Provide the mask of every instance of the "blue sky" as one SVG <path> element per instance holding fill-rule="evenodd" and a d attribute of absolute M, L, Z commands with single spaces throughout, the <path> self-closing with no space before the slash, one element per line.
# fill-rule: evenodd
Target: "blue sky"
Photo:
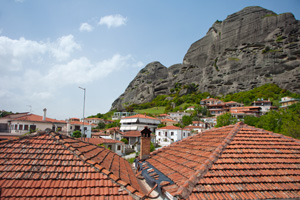
<path fill-rule="evenodd" d="M 113 0 L 109 1 L 99 0 L 0 0 L 0 7 L 0 109 L 16 112 L 30 111 L 30 106 L 33 113 L 42 115 L 44 107 L 48 109 L 47 116 L 52 118 L 63 119 L 82 116 L 83 92 L 77 86 L 86 87 L 86 109 L 85 116 L 107 112 L 116 98 L 123 93 L 130 82 L 143 67 L 150 62 L 157 61 L 168 67 L 174 64 L 181 63 L 185 54 L 192 43 L 202 38 L 216 20 L 223 20 L 229 15 L 242 9 L 247 6 L 260 6 L 278 13 L 292 12 L 299 21 L 300 15 L 300 1 L 296 0 L 217 0 L 204 1 L 194 0 L 187 1 L 179 0 Z"/>

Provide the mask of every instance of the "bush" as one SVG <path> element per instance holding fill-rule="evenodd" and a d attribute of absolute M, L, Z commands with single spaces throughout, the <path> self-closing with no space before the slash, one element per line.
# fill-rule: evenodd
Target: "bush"
<path fill-rule="evenodd" d="M 81 132 L 78 130 L 77 130 L 72 133 L 72 137 L 79 138 L 81 137 Z"/>
<path fill-rule="evenodd" d="M 128 140 L 125 138 L 123 138 L 120 140 L 126 144 L 128 144 Z"/>

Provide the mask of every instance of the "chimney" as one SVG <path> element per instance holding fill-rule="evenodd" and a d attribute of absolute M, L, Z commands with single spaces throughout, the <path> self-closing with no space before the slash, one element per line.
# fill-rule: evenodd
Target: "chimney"
<path fill-rule="evenodd" d="M 145 127 L 141 132 L 141 142 L 140 159 L 142 160 L 146 159 L 150 156 L 150 152 L 151 136 L 151 130 L 147 127 Z"/>
<path fill-rule="evenodd" d="M 47 109 L 45 107 L 43 110 L 44 114 L 43 117 L 43 121 L 47 120 L 46 119 L 46 113 Z"/>

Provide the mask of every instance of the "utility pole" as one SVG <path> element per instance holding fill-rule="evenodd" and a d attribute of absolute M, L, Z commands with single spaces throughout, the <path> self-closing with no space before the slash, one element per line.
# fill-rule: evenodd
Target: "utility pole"
<path fill-rule="evenodd" d="M 84 122 L 85 108 L 85 102 L 86 88 L 84 88 L 79 86 L 80 89 L 84 90 L 84 94 L 83 109 L 83 115 L 82 128 L 81 141 L 82 139 L 83 134 L 85 134 L 84 126 Z"/>

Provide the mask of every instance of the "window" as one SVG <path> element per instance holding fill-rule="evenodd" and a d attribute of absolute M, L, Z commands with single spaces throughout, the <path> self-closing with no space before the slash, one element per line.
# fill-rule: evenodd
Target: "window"
<path fill-rule="evenodd" d="M 158 135 L 161 136 L 161 134 L 162 133 L 158 132 Z"/>
<path fill-rule="evenodd" d="M 19 125 L 19 130 L 23 130 L 23 125 Z"/>
<path fill-rule="evenodd" d="M 184 135 L 185 137 L 185 133 L 184 131 Z"/>
<path fill-rule="evenodd" d="M 171 132 L 171 136 L 174 136 L 174 132 Z"/>
<path fill-rule="evenodd" d="M 18 129 L 18 125 L 16 123 L 14 129 L 15 130 L 17 130 Z"/>
<path fill-rule="evenodd" d="M 167 137 L 167 132 L 165 132 L 165 136 Z"/>
<path fill-rule="evenodd" d="M 117 150 L 120 151 L 121 149 L 121 145 L 117 145 Z"/>
<path fill-rule="evenodd" d="M 28 130 L 28 125 L 25 125 L 24 128 L 24 130 Z"/>

